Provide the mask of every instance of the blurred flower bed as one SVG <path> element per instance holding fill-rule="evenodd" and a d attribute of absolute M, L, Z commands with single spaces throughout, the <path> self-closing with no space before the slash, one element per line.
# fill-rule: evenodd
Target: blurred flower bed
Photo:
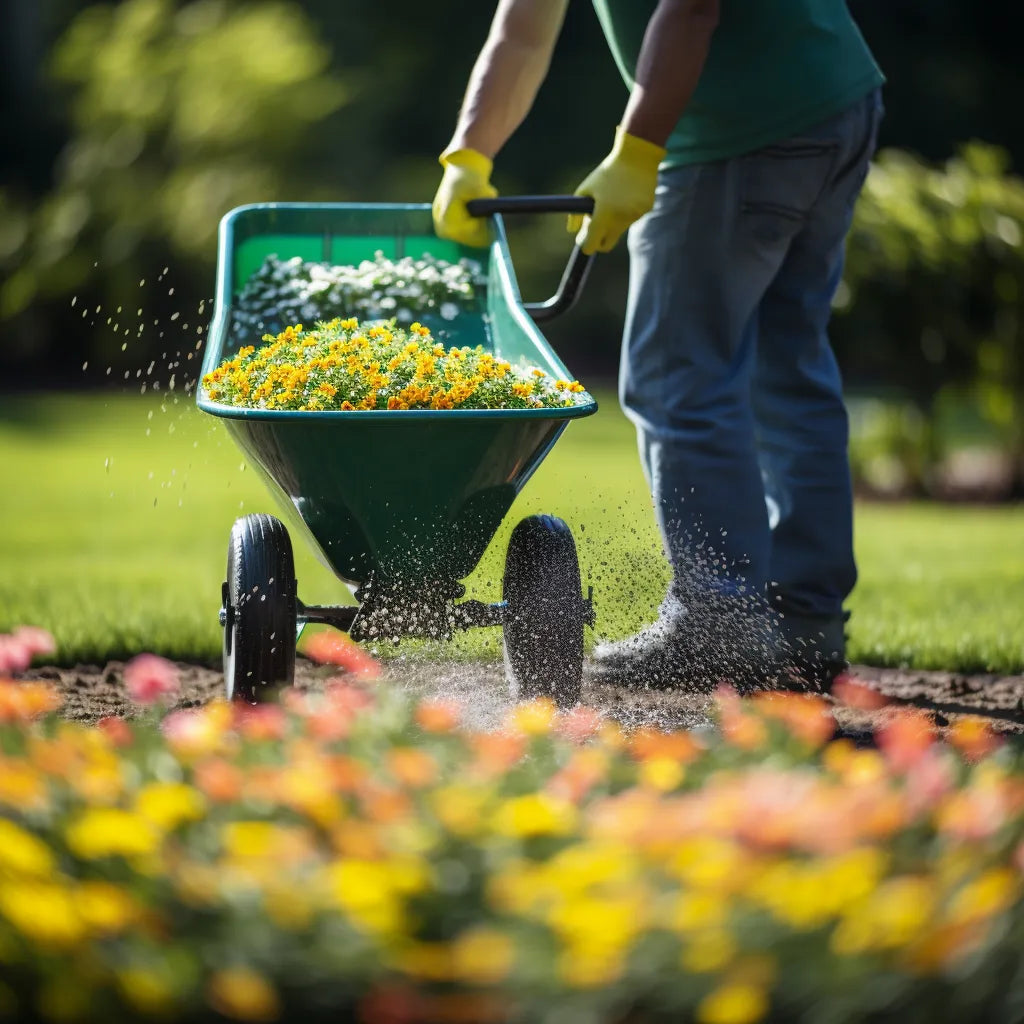
<path fill-rule="evenodd" d="M 59 696 L 41 684 L 0 680 L 0 1017 L 56 1021 L 189 1020 L 419 1022 L 548 1022 L 961 1021 L 1018 1019 L 1024 993 L 1020 951 L 1024 946 L 1024 780 L 1020 752 L 974 720 L 960 720 L 940 743 L 924 715 L 894 710 L 870 749 L 833 736 L 834 720 L 822 699 L 774 693 L 742 701 L 727 689 L 718 694 L 719 729 L 702 734 L 626 731 L 583 706 L 562 714 L 543 700 L 511 707 L 502 729 L 484 732 L 465 726 L 459 705 L 437 700 L 416 703 L 395 689 L 372 690 L 372 674 L 341 639 L 320 649 L 320 660 L 357 669 L 325 680 L 322 691 L 287 690 L 279 703 L 164 710 L 175 691 L 173 667 L 149 654 L 128 664 L 125 685 L 143 708 L 137 717 L 82 724 L 59 718 Z M 850 702 L 870 696 L 846 682 Z"/>

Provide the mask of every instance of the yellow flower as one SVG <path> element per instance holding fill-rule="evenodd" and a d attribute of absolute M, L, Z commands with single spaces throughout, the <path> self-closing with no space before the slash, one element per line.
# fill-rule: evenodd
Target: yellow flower
<path fill-rule="evenodd" d="M 146 785 L 140 790 L 136 798 L 136 809 L 141 816 L 166 832 L 175 829 L 182 823 L 201 819 L 205 812 L 205 803 L 201 795 L 192 787 L 181 783 L 164 783 L 154 782 Z"/>
<path fill-rule="evenodd" d="M 544 735 L 550 731 L 557 714 L 557 709 L 553 701 L 548 698 L 537 698 L 537 699 L 517 704 L 510 714 L 510 723 L 513 728 L 528 736 Z"/>
<path fill-rule="evenodd" d="M 700 1003 L 697 1009 L 696 1018 L 699 1024 L 754 1024 L 764 1018 L 769 1008 L 769 1001 L 763 988 L 747 982 L 728 982 L 709 993 Z"/>
<path fill-rule="evenodd" d="M 737 952 L 737 945 L 731 933 L 724 927 L 706 929 L 695 933 L 684 947 L 681 956 L 681 964 L 685 970 L 694 973 L 708 973 L 721 970 L 733 960 Z"/>
<path fill-rule="evenodd" d="M 711 836 L 699 836 L 680 841 L 675 847 L 666 865 L 668 871 L 691 887 L 703 889 L 733 889 L 745 878 L 749 860 L 748 854 L 731 841 Z"/>
<path fill-rule="evenodd" d="M 572 831 L 576 820 L 575 809 L 570 803 L 543 793 L 532 793 L 507 800 L 496 812 L 494 826 L 499 834 L 522 838 L 544 835 L 565 835 Z"/>
<path fill-rule="evenodd" d="M 687 890 L 679 893 L 665 909 L 664 915 L 667 926 L 684 933 L 707 931 L 723 926 L 727 918 L 729 906 L 725 897 L 715 892 L 703 892 Z"/>
<path fill-rule="evenodd" d="M 486 790 L 460 783 L 453 783 L 438 788 L 429 794 L 430 805 L 436 816 L 449 831 L 462 836 L 470 836 L 478 830 L 483 820 L 483 811 L 490 798 Z"/>
<path fill-rule="evenodd" d="M 97 881 L 91 881 L 80 884 L 74 894 L 75 905 L 83 920 L 91 931 L 101 933 L 114 933 L 122 931 L 138 918 L 138 908 L 133 898 L 121 888 L 109 883 Z"/>
<path fill-rule="evenodd" d="M 558 974 L 565 983 L 573 988 L 588 989 L 604 987 L 618 979 L 622 971 L 622 955 L 614 950 L 594 950 L 570 946 L 560 951 L 558 955 L 557 966 Z"/>
<path fill-rule="evenodd" d="M 40 945 L 47 947 L 65 947 L 75 945 L 85 937 L 87 927 L 76 907 L 73 895 L 67 888 L 57 884 L 22 880 L 17 882 L 0 884 L 0 916 L 5 918 L 20 932 Z"/>
<path fill-rule="evenodd" d="M 225 854 L 234 859 L 267 859 L 277 850 L 281 827 L 270 821 L 235 821 L 225 824 L 221 830 L 221 838 Z"/>
<path fill-rule="evenodd" d="M 66 838 L 69 847 L 76 855 L 85 859 L 95 859 L 110 856 L 137 856 L 152 853 L 159 845 L 159 837 L 151 823 L 137 813 L 111 808 L 86 809 L 67 829 Z"/>
<path fill-rule="evenodd" d="M 992 868 L 985 872 L 975 880 L 964 886 L 956 895 L 951 902 L 946 915 L 949 921 L 956 924 L 986 919 L 1007 909 L 1016 899 L 1019 893 L 1020 885 L 1017 875 L 1007 868 Z"/>
<path fill-rule="evenodd" d="M 934 884 L 925 877 L 903 876 L 886 880 L 865 900 L 853 907 L 838 924 L 831 937 L 831 949 L 841 955 L 853 955 L 869 951 L 905 947 L 931 929 L 935 900 Z"/>
<path fill-rule="evenodd" d="M 642 782 L 654 789 L 664 792 L 668 792 L 677 788 L 685 776 L 685 770 L 682 764 L 677 760 L 665 757 L 657 757 L 645 761 L 641 764 L 639 773 Z"/>
<path fill-rule="evenodd" d="M 26 877 L 42 879 L 52 875 L 55 869 L 55 860 L 49 847 L 40 839 L 9 820 L 0 818 L 0 879 L 7 877 Z"/>
<path fill-rule="evenodd" d="M 403 897 L 421 890 L 426 882 L 426 873 L 421 862 L 397 861 L 383 862 L 346 858 L 331 864 L 326 871 L 326 882 L 337 904 L 346 911 L 355 923 L 372 933 L 398 933 L 404 922 Z"/>
<path fill-rule="evenodd" d="M 300 932 L 308 928 L 316 909 L 315 903 L 308 886 L 300 889 L 286 881 L 279 882 L 269 878 L 263 892 L 263 901 L 268 916 L 273 923 L 284 930 Z"/>
<path fill-rule="evenodd" d="M 565 946 L 587 959 L 614 961 L 620 960 L 646 924 L 648 901 L 646 891 L 638 886 L 610 896 L 571 896 L 555 903 L 549 912 L 548 921 Z"/>
<path fill-rule="evenodd" d="M 240 967 L 218 970 L 211 977 L 208 986 L 208 995 L 211 1006 L 218 1012 L 231 1019 L 243 1021 L 270 1021 L 277 1018 L 281 1011 L 280 1001 L 274 988 L 264 977 L 252 969 Z"/>
<path fill-rule="evenodd" d="M 515 945 L 508 935 L 496 929 L 482 926 L 462 932 L 452 944 L 453 974 L 465 982 L 482 985 L 494 984 L 506 978 L 515 962 Z"/>

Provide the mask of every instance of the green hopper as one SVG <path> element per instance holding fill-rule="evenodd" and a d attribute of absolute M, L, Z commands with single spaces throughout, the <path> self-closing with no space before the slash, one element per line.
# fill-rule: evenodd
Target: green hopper
<path fill-rule="evenodd" d="M 296 637 L 306 623 L 328 623 L 361 640 L 449 636 L 453 630 L 479 626 L 502 626 L 507 673 L 514 696 L 550 695 L 564 706 L 578 701 L 582 669 L 584 623 L 594 623 L 591 599 L 582 594 L 576 546 L 565 522 L 552 516 L 530 516 L 515 526 L 507 551 L 501 603 L 464 600 L 463 580 L 473 571 L 519 493 L 571 419 L 595 413 L 595 401 L 559 409 L 350 411 L 310 412 L 244 408 L 216 403 L 199 387 L 196 401 L 202 411 L 218 417 L 273 493 L 287 525 L 303 534 L 320 561 L 353 590 L 358 605 L 307 606 L 298 599 L 291 543 L 285 522 L 263 513 L 237 519 L 231 533 L 222 602 L 225 681 L 229 697 L 253 702 L 294 678 Z M 590 262 L 575 248 L 557 293 L 545 303 L 524 304 L 519 296 L 501 213 L 588 210 L 590 201 L 571 197 L 517 197 L 479 202 L 473 212 L 490 218 L 491 242 L 486 250 L 468 249 L 434 235 L 429 205 L 418 204 L 329 204 L 269 203 L 236 208 L 220 224 L 216 302 L 201 369 L 204 376 L 245 344 L 259 343 L 232 330 L 233 302 L 267 255 L 353 265 L 380 252 L 390 258 L 430 256 L 452 261 L 468 256 L 482 263 L 487 283 L 477 306 L 449 322 L 425 316 L 421 320 L 449 344 L 479 345 L 514 364 L 524 362 L 562 379 L 572 377 L 536 326 L 570 308 Z"/>

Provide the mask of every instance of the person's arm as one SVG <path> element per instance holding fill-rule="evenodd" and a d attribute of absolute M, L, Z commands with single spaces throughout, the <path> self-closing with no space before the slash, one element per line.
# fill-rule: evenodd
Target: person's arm
<path fill-rule="evenodd" d="M 486 221 L 468 215 L 466 202 L 498 194 L 490 183 L 493 159 L 526 116 L 546 75 L 569 0 L 500 0 L 486 41 L 474 65 L 452 139 L 439 159 L 445 171 L 431 207 L 436 234 L 469 245 L 484 247 L 489 240 Z"/>
<path fill-rule="evenodd" d="M 702 72 L 718 17 L 719 0 L 660 0 L 647 26 L 637 62 L 634 87 L 615 135 L 614 147 L 606 158 L 581 184 L 575 192 L 594 198 L 594 214 L 588 218 L 569 217 L 569 231 L 578 232 L 577 240 L 585 253 L 610 251 L 628 227 L 653 207 L 658 166 L 665 155 L 665 143 L 690 100 Z"/>
<path fill-rule="evenodd" d="M 525 118 L 548 71 L 552 53 L 563 23 L 569 0 L 500 0 L 486 41 L 473 67 L 453 137 L 446 151 L 470 148 L 492 160 Z"/>
<path fill-rule="evenodd" d="M 690 100 L 701 75 L 719 15 L 719 0 L 660 0 L 646 30 L 636 67 L 635 83 L 621 121 L 623 131 L 663 147 Z"/>

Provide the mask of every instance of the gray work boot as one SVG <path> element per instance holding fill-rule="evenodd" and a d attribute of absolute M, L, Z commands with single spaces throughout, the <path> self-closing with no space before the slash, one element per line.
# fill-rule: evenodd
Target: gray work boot
<path fill-rule="evenodd" d="M 598 681 L 640 689 L 683 689 L 696 692 L 710 692 L 723 683 L 742 691 L 766 688 L 772 685 L 778 668 L 777 644 L 771 622 L 766 610 L 739 596 L 716 593 L 689 595 L 685 603 L 671 593 L 662 604 L 656 621 L 635 635 L 621 640 L 596 644 L 592 657 L 594 675 Z"/>
<path fill-rule="evenodd" d="M 817 616 L 783 611 L 779 613 L 777 624 L 782 680 L 788 685 L 817 692 L 828 692 L 833 681 L 850 666 L 846 658 L 845 624 L 849 617 L 848 613 L 835 616 Z"/>

